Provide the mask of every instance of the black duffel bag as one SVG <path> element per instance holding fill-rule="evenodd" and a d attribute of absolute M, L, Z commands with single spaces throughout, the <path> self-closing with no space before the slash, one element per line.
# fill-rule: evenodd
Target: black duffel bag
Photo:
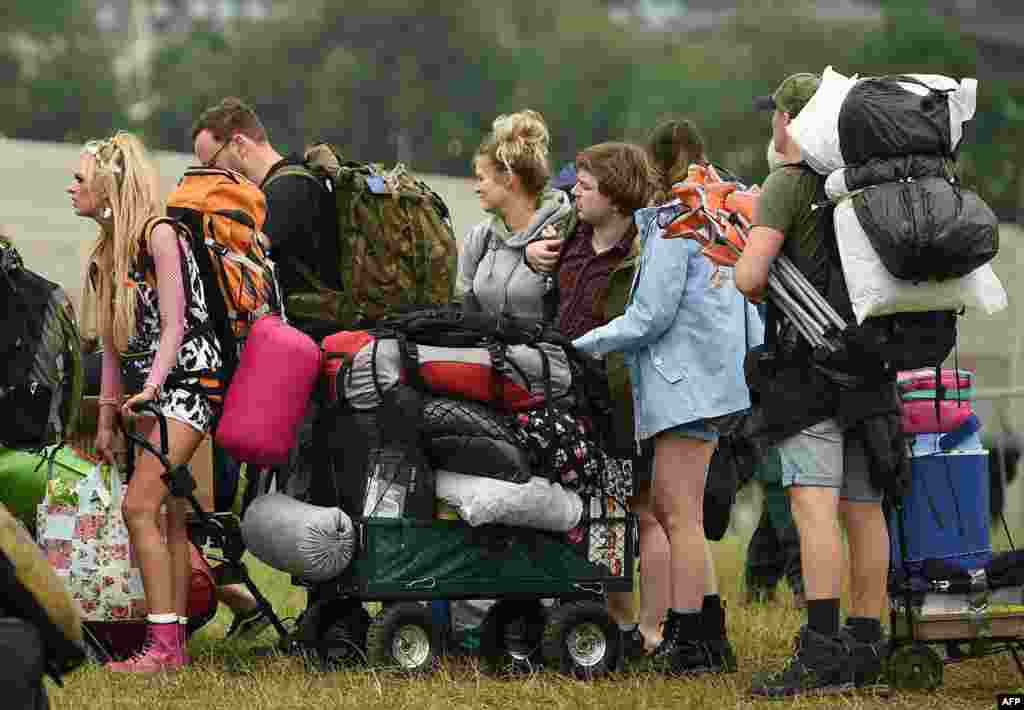
<path fill-rule="evenodd" d="M 952 145 L 949 102 L 947 92 L 931 88 L 915 78 L 902 76 L 863 78 L 853 86 L 843 101 L 838 118 L 838 131 L 842 156 L 847 165 L 857 165 L 876 158 L 914 154 L 953 155 L 958 147 Z M 923 87 L 927 91 L 915 92 L 905 86 Z"/>

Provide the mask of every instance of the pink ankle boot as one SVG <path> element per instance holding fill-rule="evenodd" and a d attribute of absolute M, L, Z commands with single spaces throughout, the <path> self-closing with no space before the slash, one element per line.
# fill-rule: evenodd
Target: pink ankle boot
<path fill-rule="evenodd" d="M 124 661 L 110 662 L 105 667 L 114 672 L 137 673 L 152 673 L 177 670 L 185 665 L 184 655 L 180 625 L 176 621 L 172 623 L 148 623 L 146 640 L 141 650 L 133 657 Z"/>

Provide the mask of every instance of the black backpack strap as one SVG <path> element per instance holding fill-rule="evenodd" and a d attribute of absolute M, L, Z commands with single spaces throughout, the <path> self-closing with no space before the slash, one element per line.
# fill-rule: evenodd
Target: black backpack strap
<path fill-rule="evenodd" d="M 483 344 L 487 350 L 491 360 L 491 395 L 495 406 L 501 406 L 504 400 L 504 380 L 503 375 L 506 369 L 507 361 L 504 343 L 492 338 L 486 338 Z"/>
<path fill-rule="evenodd" d="M 416 389 L 421 391 L 427 389 L 420 372 L 420 362 L 417 344 L 409 339 L 404 333 L 398 333 L 396 336 L 399 352 L 399 359 L 402 370 L 406 378 L 407 383 Z"/>

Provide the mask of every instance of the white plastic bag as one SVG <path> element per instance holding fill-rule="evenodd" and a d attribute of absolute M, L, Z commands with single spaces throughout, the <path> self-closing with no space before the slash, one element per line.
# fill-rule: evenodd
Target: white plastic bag
<path fill-rule="evenodd" d="M 582 516 L 583 503 L 579 495 L 541 477 L 533 477 L 527 483 L 517 484 L 490 478 L 437 470 L 436 475 L 436 496 L 455 508 L 463 520 L 473 527 L 485 524 L 499 524 L 558 532 L 567 532 L 578 524 Z"/>
<path fill-rule="evenodd" d="M 857 76 L 847 77 L 827 66 L 823 72 L 819 88 L 795 118 L 790 123 L 788 128 L 790 136 L 800 148 L 804 160 L 818 173 L 825 175 L 846 165 L 841 152 L 838 125 L 840 110 L 847 95 L 857 80 Z"/>
<path fill-rule="evenodd" d="M 894 278 L 885 267 L 859 222 L 851 199 L 843 199 L 836 205 L 834 218 L 837 241 L 842 267 L 854 313 L 858 324 L 870 317 L 907 312 L 924 312 L 938 310 L 958 310 L 963 307 L 991 315 L 1006 308 L 1008 304 L 1006 292 L 990 265 L 986 264 L 962 277 L 939 282 L 914 283 Z"/>

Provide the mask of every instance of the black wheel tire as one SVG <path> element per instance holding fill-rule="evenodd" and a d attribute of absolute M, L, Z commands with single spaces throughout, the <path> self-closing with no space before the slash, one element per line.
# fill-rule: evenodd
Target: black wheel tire
<path fill-rule="evenodd" d="M 489 674 L 514 675 L 533 672 L 539 669 L 543 660 L 542 648 L 546 618 L 543 607 L 539 601 L 523 601 L 501 600 L 492 606 L 481 625 L 479 658 L 483 670 Z"/>
<path fill-rule="evenodd" d="M 329 609 L 324 612 L 317 638 L 317 651 L 322 665 L 329 669 L 352 666 L 366 661 L 367 634 L 371 623 L 371 617 L 362 604 L 350 602 L 336 610 Z"/>
<path fill-rule="evenodd" d="M 389 606 L 374 618 L 369 627 L 366 644 L 368 661 L 372 667 L 397 669 L 410 674 L 430 672 L 434 669 L 439 655 L 440 640 L 433 624 L 430 608 L 414 602 L 401 602 Z"/>
<path fill-rule="evenodd" d="M 614 672 L 618 655 L 619 635 L 617 626 L 603 605 L 595 602 L 586 601 L 563 604 L 552 610 L 545 627 L 542 646 L 543 656 L 546 667 L 572 677 L 589 679 L 602 677 Z"/>
<path fill-rule="evenodd" d="M 914 643 L 900 646 L 892 651 L 888 660 L 887 669 L 889 682 L 893 687 L 904 690 L 914 690 L 933 691 L 942 685 L 944 663 L 935 651 L 925 644 Z"/>

